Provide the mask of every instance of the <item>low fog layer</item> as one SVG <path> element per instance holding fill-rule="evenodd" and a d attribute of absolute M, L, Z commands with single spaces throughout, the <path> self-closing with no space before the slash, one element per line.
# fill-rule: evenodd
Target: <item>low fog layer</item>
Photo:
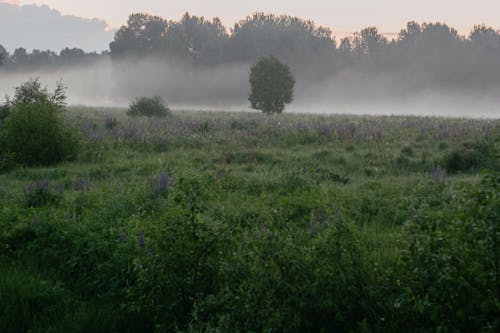
<path fill-rule="evenodd" d="M 236 110 L 248 110 L 249 76 L 250 67 L 261 57 L 272 55 L 289 65 L 296 81 L 295 100 L 285 112 L 379 114 L 406 114 L 469 117 L 500 117 L 500 32 L 484 25 L 476 25 L 468 36 L 462 36 L 454 29 L 442 23 L 425 23 L 409 22 L 396 39 L 389 41 L 374 27 L 365 28 L 353 36 L 337 42 L 328 28 L 316 26 L 313 22 L 294 17 L 269 15 L 257 13 L 244 19 L 228 30 L 218 19 L 209 20 L 187 14 L 178 21 L 168 21 L 163 18 L 146 14 L 132 14 L 126 25 L 118 30 L 109 46 L 109 51 L 101 54 L 87 53 L 80 49 L 64 49 L 59 53 L 35 50 L 30 53 L 20 47 L 11 54 L 0 46 L 0 93 L 10 93 L 14 87 L 32 77 L 39 77 L 43 83 L 53 85 L 61 78 L 68 89 L 69 103 L 75 105 L 108 106 L 127 106 L 135 97 L 159 95 L 173 108 Z"/>
<path fill-rule="evenodd" d="M 14 88 L 31 77 L 38 77 L 52 89 L 59 79 L 66 85 L 69 105 L 106 106 L 126 107 L 134 97 L 160 95 L 171 107 L 180 109 L 219 110 L 246 111 L 249 106 L 247 99 L 250 88 L 248 77 L 251 64 L 240 64 L 222 65 L 211 68 L 196 68 L 166 63 L 160 60 L 146 59 L 134 61 L 113 61 L 109 58 L 102 58 L 95 63 L 78 66 L 10 72 L 0 71 L 0 91 L 1 95 L 12 94 Z M 405 76 L 382 74 L 365 74 L 352 70 L 344 70 L 327 79 L 317 82 L 296 75 L 295 101 L 284 112 L 375 114 L 381 115 L 402 114 L 465 117 L 483 117 L 496 118 L 500 117 L 500 86 L 493 86 L 477 91 L 465 88 L 451 89 L 426 87 Z"/>

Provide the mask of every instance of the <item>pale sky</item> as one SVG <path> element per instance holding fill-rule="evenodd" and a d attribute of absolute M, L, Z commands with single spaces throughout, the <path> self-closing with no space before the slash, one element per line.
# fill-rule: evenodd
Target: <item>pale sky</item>
<path fill-rule="evenodd" d="M 191 14 L 211 18 L 217 15 L 227 27 L 231 27 L 235 22 L 256 11 L 262 11 L 267 13 L 286 14 L 314 20 L 317 24 L 327 26 L 338 32 L 351 32 L 358 31 L 367 26 L 377 26 L 383 33 L 399 32 L 409 20 L 415 20 L 421 22 L 444 22 L 465 34 L 471 30 L 474 24 L 484 23 L 496 29 L 500 29 L 500 0 L 344 0 L 340 1 L 330 0 L 184 0 L 49 0 L 38 1 L 29 0 L 0 0 L 0 1 L 21 4 L 45 4 L 64 13 L 83 17 L 104 19 L 111 28 L 116 28 L 124 24 L 129 14 L 133 12 L 145 12 L 171 19 L 179 19 L 183 13 L 187 11 Z"/>

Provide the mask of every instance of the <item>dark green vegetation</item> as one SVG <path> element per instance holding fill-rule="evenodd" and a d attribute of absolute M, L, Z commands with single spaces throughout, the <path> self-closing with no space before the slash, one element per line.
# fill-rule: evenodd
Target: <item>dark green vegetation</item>
<path fill-rule="evenodd" d="M 69 125 L 64 124 L 63 114 L 66 98 L 63 85 L 59 82 L 54 93 L 50 93 L 43 87 L 38 79 L 31 79 L 20 86 L 16 88 L 13 98 L 7 97 L 6 103 L 1 106 L 0 117 L 0 169 L 8 168 L 15 163 L 28 166 L 39 165 L 51 165 L 61 161 L 74 159 L 77 153 L 79 140 L 77 131 Z"/>
<path fill-rule="evenodd" d="M 127 112 L 128 115 L 133 116 L 160 117 L 163 117 L 168 115 L 171 111 L 165 105 L 162 99 L 158 95 L 153 97 L 144 97 L 136 98 L 132 103 L 129 108 Z"/>
<path fill-rule="evenodd" d="M 249 98 L 252 108 L 260 110 L 267 114 L 276 113 L 281 113 L 285 108 L 285 104 L 290 104 L 293 100 L 293 94 L 295 82 L 289 67 L 272 56 L 262 58 L 251 68 L 250 75 L 251 92 Z"/>
<path fill-rule="evenodd" d="M 50 167 L 16 167 L 0 174 L 0 332 L 200 332 L 475 331 L 496 332 L 500 327 L 499 163 L 500 121 L 405 117 L 369 117 L 280 115 L 266 117 L 256 114 L 176 112 L 169 118 L 128 118 L 124 110 L 72 109 L 65 115 L 65 122 L 78 125 L 84 139 L 75 162 L 66 162 Z"/>

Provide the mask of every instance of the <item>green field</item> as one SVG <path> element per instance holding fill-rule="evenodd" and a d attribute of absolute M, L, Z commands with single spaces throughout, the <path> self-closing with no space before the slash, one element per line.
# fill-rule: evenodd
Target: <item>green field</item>
<path fill-rule="evenodd" d="M 14 167 L 0 174 L 0 332 L 328 332 L 343 331 L 494 332 L 500 330 L 500 120 L 451 119 L 394 116 L 380 117 L 336 115 L 294 115 L 265 116 L 259 113 L 240 113 L 177 111 L 165 119 L 130 118 L 120 109 L 71 108 L 65 115 L 67 123 L 78 126 L 82 142 L 76 160 L 49 167 Z"/>

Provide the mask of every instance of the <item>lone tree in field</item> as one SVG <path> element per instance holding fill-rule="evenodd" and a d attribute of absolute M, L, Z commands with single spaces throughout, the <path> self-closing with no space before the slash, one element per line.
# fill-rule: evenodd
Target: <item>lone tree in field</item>
<path fill-rule="evenodd" d="M 291 73 L 289 66 L 280 62 L 279 60 L 272 56 L 268 56 L 260 59 L 251 69 L 250 75 L 251 91 L 249 98 L 252 108 L 260 110 L 267 114 L 280 113 L 284 110 L 286 104 L 293 102 L 293 92 L 295 81 Z"/>

